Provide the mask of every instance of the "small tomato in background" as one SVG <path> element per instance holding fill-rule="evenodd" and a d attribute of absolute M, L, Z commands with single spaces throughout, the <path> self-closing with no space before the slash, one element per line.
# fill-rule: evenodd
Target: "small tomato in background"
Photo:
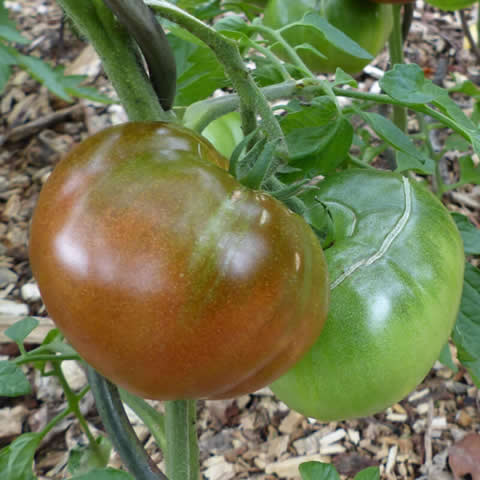
<path fill-rule="evenodd" d="M 385 45 L 393 26 L 393 17 L 391 5 L 379 5 L 369 2 L 361 2 L 357 0 L 300 0 L 296 1 L 286 0 L 270 0 L 265 10 L 264 21 L 265 25 L 277 29 L 296 21 L 300 21 L 307 11 L 315 11 L 325 17 L 328 22 L 352 39 L 373 56 L 376 56 Z M 283 34 L 287 41 L 294 46 L 309 44 L 326 56 L 327 60 L 306 49 L 301 51 L 300 55 L 308 67 L 315 73 L 335 73 L 337 66 L 351 74 L 360 72 L 371 60 L 355 57 L 339 49 L 326 40 L 322 34 L 312 27 L 307 25 L 293 27 Z"/>

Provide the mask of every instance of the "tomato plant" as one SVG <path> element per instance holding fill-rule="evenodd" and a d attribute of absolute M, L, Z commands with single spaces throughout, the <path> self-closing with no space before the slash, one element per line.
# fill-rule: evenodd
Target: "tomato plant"
<path fill-rule="evenodd" d="M 319 2 L 315 0 L 301 0 L 293 2 L 289 0 L 271 0 L 266 7 L 264 21 L 266 25 L 275 28 L 280 28 L 293 22 L 300 21 L 305 13 L 313 10 L 325 17 L 328 22 L 351 38 L 372 55 L 376 56 L 385 45 L 392 29 L 392 13 L 390 5 L 376 5 L 372 3 L 355 0 L 324 0 Z M 301 51 L 301 57 L 311 70 L 318 73 L 325 72 L 334 72 L 338 66 L 350 74 L 360 72 L 371 60 L 355 57 L 328 42 L 320 32 L 308 25 L 299 25 L 288 30 L 284 35 L 287 41 L 294 46 L 300 46 L 304 44 L 309 44 L 328 58 L 322 58 L 318 54 L 307 49 Z"/>
<path fill-rule="evenodd" d="M 232 112 L 212 121 L 203 131 L 202 135 L 206 138 L 213 144 L 217 151 L 229 159 L 235 147 L 235 146 L 239 144 L 243 137 L 243 133 L 241 127 L 241 118 L 239 112 Z"/>
<path fill-rule="evenodd" d="M 286 371 L 313 342 L 324 323 L 328 301 L 325 260 L 319 242 L 307 223 L 270 196 L 244 188 L 222 168 L 226 161 L 208 142 L 187 129 L 169 124 L 149 124 L 137 123 L 110 128 L 88 139 L 71 152 L 57 167 L 42 191 L 33 219 L 30 243 L 31 265 L 49 313 L 70 342 L 86 360 L 106 376 L 131 391 L 144 397 L 162 399 L 229 397 L 256 390 Z"/>
<path fill-rule="evenodd" d="M 308 194 L 329 207 L 336 227 L 336 241 L 326 252 L 331 282 L 331 305 L 326 326 L 314 346 L 294 368 L 272 385 L 273 392 L 290 407 L 306 415 L 323 420 L 336 420 L 369 415 L 384 409 L 406 396 L 427 374 L 447 341 L 455 321 L 463 284 L 464 257 L 462 241 L 455 225 L 447 211 L 431 193 L 414 181 L 391 173 L 350 170 L 330 177 L 318 185 L 318 190 Z"/>

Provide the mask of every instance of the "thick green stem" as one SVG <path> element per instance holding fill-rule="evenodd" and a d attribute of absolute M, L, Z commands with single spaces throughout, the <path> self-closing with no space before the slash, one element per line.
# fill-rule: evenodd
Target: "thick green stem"
<path fill-rule="evenodd" d="M 136 480 L 168 480 L 166 476 L 158 469 L 146 452 L 135 433 L 129 421 L 122 404 L 119 393 L 118 388 L 99 374 L 93 368 L 89 367 L 87 369 L 88 378 L 96 403 L 97 409 L 110 439 L 115 449 L 119 454 L 128 470 L 130 471 Z"/>
<path fill-rule="evenodd" d="M 404 63 L 403 50 L 402 18 L 401 12 L 402 5 L 392 5 L 393 13 L 393 30 L 389 40 L 390 61 L 392 66 Z M 404 132 L 406 131 L 407 125 L 407 113 L 405 108 L 397 105 L 393 106 L 393 121 L 398 128 Z"/>
<path fill-rule="evenodd" d="M 67 15 L 72 19 L 74 23 L 93 45 L 102 60 L 103 65 L 131 121 L 143 121 L 172 120 L 172 114 L 164 112 L 159 103 L 155 92 L 139 60 L 137 49 L 132 42 L 124 28 L 116 21 L 111 12 L 101 0 L 82 1 L 76 0 L 57 0 Z"/>
<path fill-rule="evenodd" d="M 199 476 L 198 444 L 197 440 L 196 423 L 196 403 L 192 400 L 179 400 L 166 402 L 166 414 L 165 421 L 167 444 L 166 458 L 167 474 L 170 480 L 198 480 Z"/>
<path fill-rule="evenodd" d="M 276 117 L 273 113 L 269 103 L 253 80 L 246 67 L 240 54 L 236 43 L 220 34 L 213 29 L 196 18 L 168 2 L 160 0 L 146 0 L 146 3 L 160 13 L 163 17 L 176 23 L 192 33 L 210 47 L 224 68 L 235 89 L 239 95 L 244 133 L 248 134 L 255 129 L 255 117 L 257 113 L 262 117 L 264 130 L 270 140 L 284 139 L 282 130 Z M 286 145 L 283 140 L 282 146 L 286 153 Z"/>
<path fill-rule="evenodd" d="M 175 58 L 164 32 L 152 11 L 144 4 L 143 0 L 104 0 L 127 30 L 136 41 L 145 57 L 150 75 L 151 82 L 161 104 L 165 110 L 169 110 L 173 104 L 176 88 L 176 69 Z"/>

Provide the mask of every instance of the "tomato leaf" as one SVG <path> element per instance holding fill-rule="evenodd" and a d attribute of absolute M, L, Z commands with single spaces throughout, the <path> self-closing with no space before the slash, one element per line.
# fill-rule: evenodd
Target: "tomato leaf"
<path fill-rule="evenodd" d="M 174 54 L 177 67 L 177 94 L 175 100 L 175 105 L 180 106 L 189 105 L 195 102 L 209 97 L 215 89 L 219 88 L 228 84 L 222 67 L 211 50 L 186 31 L 176 27 L 167 36 L 169 43 L 172 48 Z"/>
<path fill-rule="evenodd" d="M 386 94 L 395 99 L 406 103 L 415 104 L 422 104 L 429 103 L 441 95 L 442 89 L 436 85 L 430 80 L 425 79 L 423 71 L 417 64 L 400 64 L 394 66 L 392 70 L 386 72 L 382 79 L 378 82 Z"/>
<path fill-rule="evenodd" d="M 110 468 L 104 469 L 94 469 L 87 473 L 73 476 L 70 480 L 134 480 L 133 476 L 128 473 L 124 471 L 117 470 Z"/>
<path fill-rule="evenodd" d="M 34 478 L 32 470 L 32 466 L 35 453 L 42 439 L 42 435 L 39 433 L 27 433 L 19 436 L 9 445 L 9 452 L 6 473 L 7 480 L 31 480 Z"/>
<path fill-rule="evenodd" d="M 11 397 L 15 397 L 25 395 L 31 393 L 31 387 L 29 382 L 20 367 L 9 361 L 0 361 L 0 396 Z"/>
<path fill-rule="evenodd" d="M 108 463 L 112 448 L 112 444 L 108 438 L 103 436 L 98 436 L 95 440 L 98 447 L 94 449 L 91 444 L 83 445 L 77 445 L 69 452 L 69 456 L 67 466 L 69 473 L 76 474 L 86 473 L 94 468 L 104 468 Z"/>
<path fill-rule="evenodd" d="M 310 26 L 318 33 L 322 34 L 326 40 L 337 48 L 355 57 L 370 60 L 374 59 L 372 55 L 340 30 L 331 25 L 326 19 L 317 13 L 313 12 L 306 13 L 301 22 L 296 22 L 299 24 Z M 283 31 L 290 27 L 284 27 Z"/>
<path fill-rule="evenodd" d="M 456 324 L 453 330 L 453 340 L 457 348 L 459 360 L 467 369 L 476 385 L 480 387 L 480 270 L 467 262 L 466 266 L 463 291 L 460 309 Z"/>
<path fill-rule="evenodd" d="M 16 323 L 11 326 L 4 332 L 6 336 L 15 341 L 18 345 L 22 345 L 28 335 L 39 325 L 39 321 L 32 317 L 26 317 L 16 322 Z"/>
<path fill-rule="evenodd" d="M 459 158 L 460 170 L 460 184 L 466 184 L 471 183 L 476 184 L 480 184 L 480 167 L 477 165 L 475 165 L 471 156 L 467 155 Z"/>
<path fill-rule="evenodd" d="M 3 1 L 0 4 L 0 38 L 6 41 L 16 43 L 27 44 L 31 41 L 24 37 L 17 31 L 15 23 L 9 19 L 9 14 L 8 9 L 4 6 Z"/>
<path fill-rule="evenodd" d="M 303 480 L 340 480 L 339 474 L 338 474 L 333 465 L 320 462 L 313 461 L 300 464 L 299 471 Z"/>
<path fill-rule="evenodd" d="M 363 470 L 357 474 L 354 478 L 354 480 L 380 480 L 380 472 L 378 468 L 379 467 L 370 467 Z"/>
<path fill-rule="evenodd" d="M 416 168 L 423 168 L 430 172 L 431 166 L 431 159 L 418 150 L 410 138 L 388 119 L 376 113 L 366 112 L 359 112 L 360 116 L 370 125 L 378 136 L 384 141 L 406 156 L 402 158 L 411 157 L 417 161 L 420 166 Z"/>
<path fill-rule="evenodd" d="M 467 255 L 480 255 L 480 229 L 476 228 L 470 221 L 467 216 L 463 215 L 459 213 L 453 212 L 451 215 L 455 221 L 458 228 L 461 234 L 464 245 L 465 253 Z"/>

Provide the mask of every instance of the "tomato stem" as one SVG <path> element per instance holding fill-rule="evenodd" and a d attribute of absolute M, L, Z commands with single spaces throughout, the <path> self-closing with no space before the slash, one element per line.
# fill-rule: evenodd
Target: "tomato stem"
<path fill-rule="evenodd" d="M 392 5 L 393 13 L 393 30 L 390 36 L 389 43 L 389 48 L 391 67 L 395 65 L 404 63 L 403 50 L 402 18 L 401 10 L 402 6 L 400 4 L 396 5 Z M 403 132 L 405 132 L 407 127 L 407 113 L 405 108 L 398 105 L 394 105 L 393 110 L 393 121 L 398 128 Z"/>
<path fill-rule="evenodd" d="M 110 439 L 116 450 L 119 454 L 128 470 L 132 473 L 136 480 L 168 480 L 166 476 L 161 472 L 146 452 L 134 431 L 125 412 L 119 393 L 118 388 L 95 371 L 92 367 L 88 367 L 87 370 L 88 379 L 96 402 L 97 409 Z"/>
<path fill-rule="evenodd" d="M 178 400 L 166 402 L 166 413 L 165 420 L 167 444 L 166 455 L 166 461 L 167 475 L 170 480 L 198 480 L 199 476 L 199 470 L 198 447 L 196 427 L 196 402 L 193 400 Z"/>
<path fill-rule="evenodd" d="M 170 109 L 174 102 L 176 87 L 176 67 L 175 58 L 164 31 L 151 10 L 140 0 L 104 0 L 120 21 L 126 28 L 139 46 L 144 56 L 148 66 L 151 82 L 162 107 L 166 110 Z"/>
<path fill-rule="evenodd" d="M 226 72 L 239 96 L 240 106 L 240 111 L 242 115 L 242 127 L 246 135 L 256 129 L 256 113 L 260 115 L 263 121 L 262 126 L 269 140 L 282 139 L 280 150 L 286 153 L 287 148 L 283 133 L 278 121 L 272 110 L 268 101 L 262 93 L 260 89 L 253 80 L 240 54 L 236 42 L 222 35 L 214 29 L 171 3 L 160 0 L 146 0 L 146 3 L 160 13 L 163 17 L 180 25 L 205 43 L 214 53 L 219 61 L 224 67 Z"/>
<path fill-rule="evenodd" d="M 102 60 L 103 65 L 131 121 L 144 121 L 173 120 L 173 115 L 164 111 L 160 105 L 155 92 L 138 59 L 138 53 L 126 31 L 115 19 L 113 15 L 103 1 L 95 0 L 89 1 L 67 0 L 58 0 L 59 4 L 81 32 L 93 45 Z"/>

